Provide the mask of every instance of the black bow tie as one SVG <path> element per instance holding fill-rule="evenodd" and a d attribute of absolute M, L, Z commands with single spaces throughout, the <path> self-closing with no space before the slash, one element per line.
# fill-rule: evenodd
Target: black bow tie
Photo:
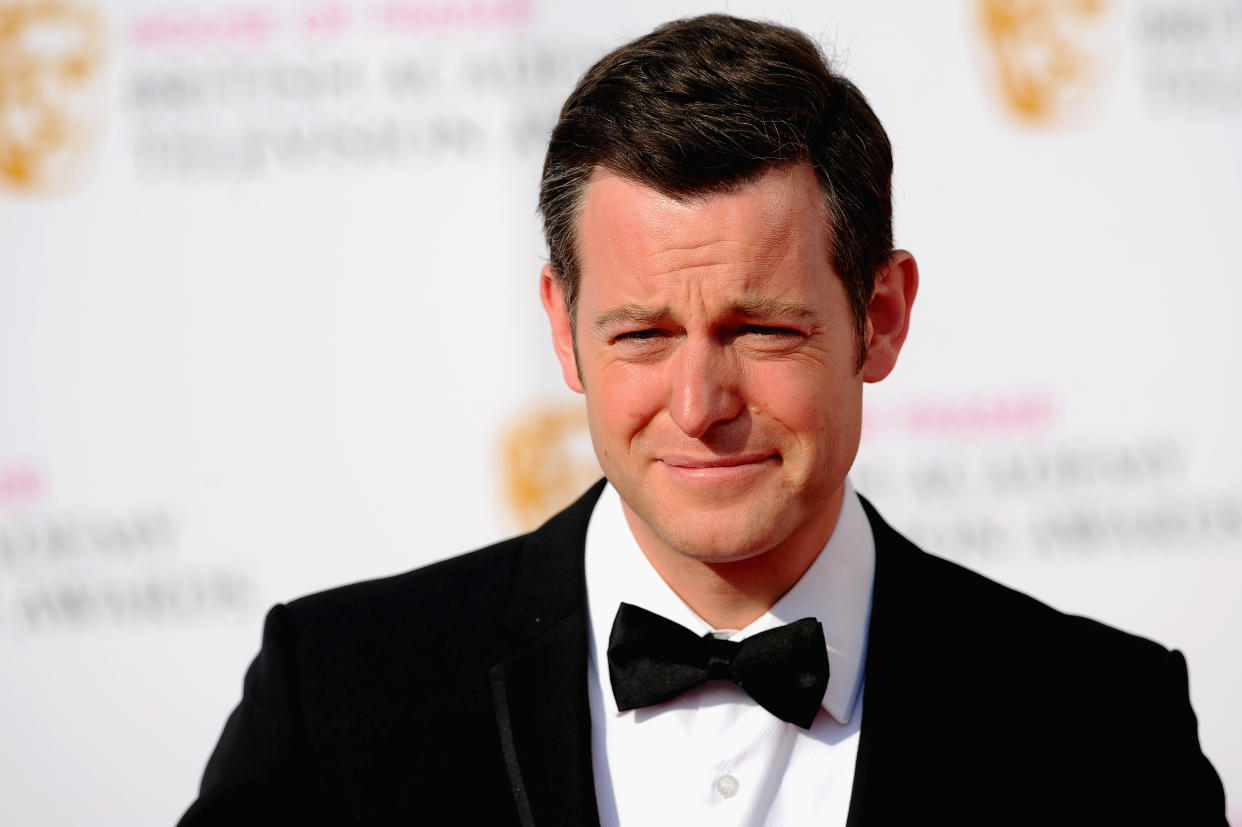
<path fill-rule="evenodd" d="M 618 708 L 622 711 L 657 704 L 674 698 L 708 680 L 731 679 L 768 711 L 785 721 L 809 729 L 821 705 L 830 674 L 822 625 L 813 618 L 804 618 L 788 625 L 759 633 L 739 642 L 716 639 L 709 633 L 701 638 L 678 624 L 636 606 L 622 603 L 614 621 L 607 651 L 610 678 Z"/>

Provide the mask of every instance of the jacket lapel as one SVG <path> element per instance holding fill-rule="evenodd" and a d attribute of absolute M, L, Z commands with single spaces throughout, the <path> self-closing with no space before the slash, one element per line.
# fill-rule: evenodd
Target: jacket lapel
<path fill-rule="evenodd" d="M 994 668 L 994 648 L 1004 646 L 1007 630 L 987 637 L 988 623 L 1008 623 L 992 616 L 985 604 L 966 612 L 957 611 L 964 601 L 974 607 L 977 585 L 983 578 L 924 552 L 889 526 L 866 499 L 861 500 L 876 539 L 876 570 L 867 640 L 866 682 L 863 689 L 863 713 L 847 827 L 928 821 L 952 811 L 957 823 L 1005 822 L 1005 808 L 983 818 L 991 792 L 981 775 L 996 770 L 998 758 L 974 747 L 1013 724 L 990 697 L 966 697 L 965 692 Z M 971 704 L 971 714 L 947 717 L 961 702 Z M 970 797 L 960 795 L 969 786 Z"/>
<path fill-rule="evenodd" d="M 584 546 L 589 517 L 603 486 L 602 479 L 574 504 L 527 538 L 515 582 L 507 628 L 514 654 L 494 666 L 490 674 L 497 729 L 522 827 L 598 825 L 591 755 L 590 717 L 587 693 L 588 619 L 585 602 Z"/>
<path fill-rule="evenodd" d="M 876 578 L 872 587 L 871 616 L 867 633 L 867 661 L 863 689 L 862 729 L 858 736 L 858 751 L 846 827 L 884 825 L 899 806 L 907 780 L 902 774 L 910 768 L 904 766 L 902 739 L 912 737 L 911 721 L 903 719 L 910 711 L 898 696 L 923 673 L 920 648 L 912 636 L 910 618 L 919 587 L 910 581 L 909 554 L 922 554 L 916 547 L 885 522 L 866 498 L 860 497 L 876 543 Z"/>

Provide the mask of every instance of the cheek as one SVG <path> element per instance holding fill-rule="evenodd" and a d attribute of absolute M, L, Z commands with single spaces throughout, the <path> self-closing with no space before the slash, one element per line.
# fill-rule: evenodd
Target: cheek
<path fill-rule="evenodd" d="M 748 372 L 744 388 L 750 412 L 769 416 L 793 431 L 816 430 L 816 424 L 827 414 L 825 410 L 831 403 L 828 381 L 822 371 L 812 370 L 800 365 L 773 366 L 768 365 Z"/>
<path fill-rule="evenodd" d="M 837 446 L 853 441 L 853 432 L 861 427 L 861 381 L 840 371 L 832 372 L 820 369 L 773 372 L 751 383 L 750 411 L 754 415 L 771 419 L 803 446 L 804 450 L 821 456 L 834 453 Z"/>
<path fill-rule="evenodd" d="M 639 371 L 628 365 L 614 364 L 596 373 L 587 384 L 587 402 L 592 424 L 593 435 L 604 442 L 626 440 L 646 426 L 661 409 L 665 395 L 658 379 L 650 369 Z"/>

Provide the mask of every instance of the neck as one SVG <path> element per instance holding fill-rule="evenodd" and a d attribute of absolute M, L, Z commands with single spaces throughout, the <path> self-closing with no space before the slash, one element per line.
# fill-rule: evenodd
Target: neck
<path fill-rule="evenodd" d="M 703 561 L 672 548 L 655 536 L 648 526 L 622 503 L 626 520 L 645 557 L 660 576 L 692 610 L 715 629 L 740 630 L 766 613 L 803 575 L 818 556 L 834 530 L 841 510 L 843 490 L 839 488 L 814 528 L 791 537 L 769 549 L 744 558 L 725 562 Z"/>

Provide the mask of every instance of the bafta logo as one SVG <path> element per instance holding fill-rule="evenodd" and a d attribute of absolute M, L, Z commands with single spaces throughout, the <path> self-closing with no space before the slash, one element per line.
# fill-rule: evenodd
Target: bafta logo
<path fill-rule="evenodd" d="M 1113 26 L 1110 0 L 978 0 L 978 16 L 995 86 L 1008 111 L 1019 121 L 1034 125 L 1055 125 L 1082 119 L 1096 104 L 1111 66 Z"/>
<path fill-rule="evenodd" d="M 569 403 L 537 405 L 518 417 L 502 436 L 501 461 L 505 497 L 511 513 L 522 530 L 532 529 L 577 498 L 587 487 L 602 475 L 591 446 L 585 408 L 580 400 Z"/>
<path fill-rule="evenodd" d="M 102 78 L 107 33 L 103 18 L 95 8 L 60 0 L 39 0 L 35 2 L 0 3 L 0 187 L 30 194 L 61 194 L 81 185 L 101 128 L 103 109 Z"/>

